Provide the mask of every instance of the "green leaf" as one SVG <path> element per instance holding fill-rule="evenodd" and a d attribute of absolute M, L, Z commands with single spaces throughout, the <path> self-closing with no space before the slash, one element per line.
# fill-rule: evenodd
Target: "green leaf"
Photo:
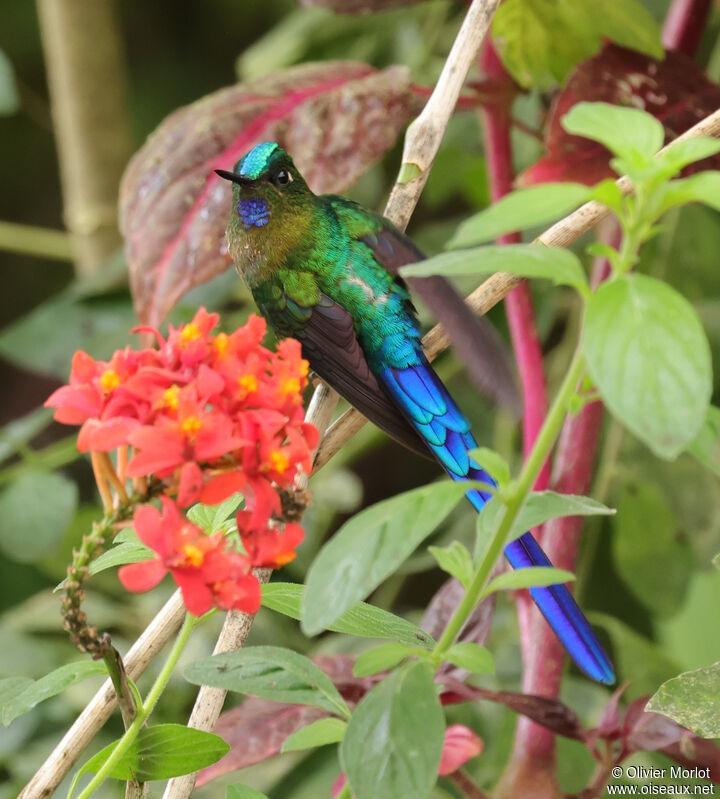
<path fill-rule="evenodd" d="M 373 675 L 379 672 L 391 669 L 398 665 L 405 658 L 417 652 L 416 648 L 406 644 L 388 643 L 362 653 L 358 658 L 353 667 L 353 675 L 357 677 L 364 677 Z"/>
<path fill-rule="evenodd" d="M 281 747 L 281 752 L 297 751 L 341 742 L 347 729 L 347 722 L 331 717 L 318 720 L 298 730 L 286 738 Z"/>
<path fill-rule="evenodd" d="M 154 558 L 155 554 L 153 550 L 141 543 L 125 542 L 115 546 L 90 563 L 89 574 L 94 575 L 111 568 L 133 563 L 143 562 Z"/>
<path fill-rule="evenodd" d="M 332 631 L 360 637 L 387 639 L 419 647 L 428 651 L 434 647 L 434 641 L 425 631 L 403 618 L 370 604 L 360 602 L 348 610 L 327 628 Z M 297 620 L 301 619 L 301 604 L 306 589 L 303 585 L 279 582 L 262 585 L 262 603 L 264 607 Z"/>
<path fill-rule="evenodd" d="M 690 443 L 687 451 L 720 478 L 720 409 L 712 405 L 708 409 L 708 414 L 700 431 Z"/>
<path fill-rule="evenodd" d="M 587 200 L 591 193 L 591 189 L 583 184 L 573 183 L 545 183 L 545 184 L 511 192 L 486 209 L 464 221 L 448 244 L 448 249 L 473 246 L 495 239 L 502 235 L 548 223 L 564 216 Z"/>
<path fill-rule="evenodd" d="M 20 107 L 20 99 L 15 78 L 14 70 L 9 59 L 3 50 L 0 50 L 0 116 L 10 116 L 16 113 Z"/>
<path fill-rule="evenodd" d="M 712 171 L 708 170 L 689 177 L 671 181 L 658 189 L 659 214 L 664 213 L 673 208 L 696 202 L 702 203 L 716 210 L 720 210 L 720 171 Z"/>
<path fill-rule="evenodd" d="M 688 165 L 712 156 L 720 152 L 720 140 L 712 137 L 699 136 L 675 142 L 664 152 L 657 157 L 656 162 L 658 166 L 663 168 L 663 173 L 668 177 L 675 175 Z"/>
<path fill-rule="evenodd" d="M 0 354 L 23 369 L 40 372 L 66 380 L 70 369 L 72 356 L 75 350 L 82 349 L 97 358 L 109 358 L 113 351 L 127 345 L 128 332 L 137 321 L 132 305 L 126 300 L 105 300 L 101 302 L 81 302 L 74 297 L 71 290 L 67 290 L 43 303 L 0 332 Z"/>
<path fill-rule="evenodd" d="M 454 541 L 446 547 L 429 546 L 428 550 L 435 559 L 442 570 L 454 577 L 467 589 L 474 575 L 474 569 L 472 556 L 466 547 L 458 541 Z"/>
<path fill-rule="evenodd" d="M 578 495 L 562 494 L 550 490 L 538 492 L 532 492 L 521 509 L 506 543 L 553 518 L 579 515 L 586 516 L 615 514 L 614 510 L 588 497 Z M 493 498 L 478 516 L 476 544 L 474 558 L 479 563 L 500 521 L 503 506 L 499 501 Z"/>
<path fill-rule="evenodd" d="M 190 508 L 187 513 L 187 517 L 207 533 L 211 534 L 225 529 L 225 524 L 230 516 L 236 511 L 243 501 L 243 495 L 236 492 L 221 503 L 216 505 L 206 505 L 199 503 Z"/>
<path fill-rule="evenodd" d="M 41 407 L 3 426 L 0 432 L 0 462 L 4 461 L 15 453 L 20 448 L 27 443 L 52 422 L 52 410 Z"/>
<path fill-rule="evenodd" d="M 257 790 L 246 785 L 238 784 L 227 786 L 226 799 L 268 799 L 267 795 Z"/>
<path fill-rule="evenodd" d="M 229 751 L 230 745 L 217 735 L 178 724 L 160 724 L 140 729 L 136 739 L 110 772 L 110 778 L 121 780 L 136 780 L 142 782 L 167 779 L 192 773 L 215 763 Z M 83 774 L 97 772 L 109 757 L 118 742 L 116 741 L 101 750 L 86 762 L 76 776 L 74 784 Z"/>
<path fill-rule="evenodd" d="M 480 447 L 469 451 L 468 456 L 478 465 L 495 479 L 499 486 L 503 486 L 508 484 L 510 480 L 510 470 L 509 466 L 503 457 L 495 451 L 485 447 Z"/>
<path fill-rule="evenodd" d="M 349 521 L 323 546 L 308 572 L 306 592 L 303 599 L 301 627 L 306 634 L 313 635 L 325 629 L 366 596 L 399 567 L 416 548 L 443 520 L 455 507 L 468 489 L 469 484 L 443 481 L 407 492 L 377 504 L 357 514 Z"/>
<path fill-rule="evenodd" d="M 549 586 L 574 581 L 575 577 L 573 573 L 565 570 L 548 567 L 533 566 L 535 567 L 521 568 L 503 573 L 491 581 L 483 592 L 484 596 L 503 590 L 514 590 Z"/>
<path fill-rule="evenodd" d="M 624 159 L 646 163 L 662 147 L 664 140 L 664 127 L 655 117 L 638 109 L 599 102 L 582 102 L 574 105 L 562 120 L 562 125 L 569 133 L 600 142 L 614 154 Z"/>
<path fill-rule="evenodd" d="M 31 678 L 18 676 L 9 677 L 0 680 L 0 713 L 5 705 L 19 695 L 34 682 Z"/>
<path fill-rule="evenodd" d="M 57 548 L 75 513 L 78 496 L 76 484 L 60 474 L 32 471 L 23 474 L 0 493 L 0 549 L 13 560 L 21 562 L 33 562 L 48 556 Z"/>
<path fill-rule="evenodd" d="M 453 645 L 446 654 L 445 658 L 456 666 L 474 674 L 490 674 L 494 673 L 495 667 L 493 656 L 489 650 L 483 646 L 473 642 L 461 642 Z"/>
<path fill-rule="evenodd" d="M 613 557 L 619 574 L 625 584 L 641 602 L 659 616 L 672 616 L 681 606 L 692 570 L 693 558 L 690 548 L 678 540 L 680 525 L 658 489 L 650 484 L 641 484 L 627 490 L 620 501 L 612 544 Z"/>
<path fill-rule="evenodd" d="M 191 683 L 210 686 L 252 695 L 278 702 L 310 705 L 322 708 L 332 713 L 349 717 L 349 709 L 329 677 L 306 657 L 286 648 L 271 646 L 254 646 L 231 652 L 218 654 L 190 664 L 184 671 L 186 679 Z"/>
<path fill-rule="evenodd" d="M 712 371 L 709 345 L 696 311 L 677 291 L 658 280 L 639 274 L 632 274 L 604 284 L 588 300 L 583 345 L 589 372 L 609 409 L 621 421 L 657 455 L 667 459 L 674 459 L 697 435 L 705 420 L 712 388 Z"/>
<path fill-rule="evenodd" d="M 417 663 L 393 673 L 366 695 L 355 710 L 340 748 L 341 762 L 355 799 L 397 799 L 401 797 L 427 797 L 435 783 L 443 745 L 445 724 L 436 691 L 431 668 L 425 663 Z"/>
<path fill-rule="evenodd" d="M 665 682 L 649 700 L 646 710 L 663 714 L 704 738 L 720 738 L 720 663 L 716 663 L 711 666 L 683 673 Z"/>
<path fill-rule="evenodd" d="M 37 680 L 30 683 L 22 690 L 2 703 L 2 723 L 7 726 L 20 716 L 28 712 L 38 704 L 60 693 L 69 687 L 92 676 L 107 674 L 104 662 L 85 660 L 63 665 Z"/>
<path fill-rule="evenodd" d="M 480 276 L 503 272 L 527 278 L 544 278 L 552 280 L 556 285 L 569 285 L 583 293 L 587 293 L 587 279 L 578 258 L 568 250 L 535 243 L 525 244 L 493 245 L 442 253 L 414 265 L 401 267 L 400 272 L 404 277 L 425 277 L 434 275 L 453 276 Z"/>
<path fill-rule="evenodd" d="M 624 209 L 624 194 L 617 184 L 616 179 L 608 178 L 596 184 L 592 189 L 590 198 L 604 205 L 615 213 L 618 217 L 622 217 Z M 602 253 L 606 257 L 617 258 L 617 251 L 609 245 L 604 245 L 600 242 L 594 242 L 587 247 L 587 251 L 593 254 L 597 254 L 591 250 L 603 250 Z"/>
<path fill-rule="evenodd" d="M 663 55 L 658 24 L 638 0 L 607 0 L 600 4 L 588 2 L 577 3 L 572 0 L 506 0 L 495 12 L 492 29 L 493 39 L 506 67 L 520 84 L 527 88 L 547 89 L 563 82 L 572 69 L 598 52 L 604 37 L 624 46 L 660 59 Z"/>

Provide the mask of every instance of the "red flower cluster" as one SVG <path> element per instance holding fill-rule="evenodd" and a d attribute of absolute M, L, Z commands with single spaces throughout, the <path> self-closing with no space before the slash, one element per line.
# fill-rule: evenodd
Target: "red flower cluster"
<path fill-rule="evenodd" d="M 235 333 L 212 335 L 220 317 L 200 309 L 190 323 L 170 330 L 166 340 L 156 329 L 138 328 L 135 332 L 150 332 L 157 338 L 157 347 L 118 350 L 108 362 L 98 361 L 80 350 L 74 355 L 69 384 L 55 391 L 46 403 L 61 423 L 81 425 L 77 447 L 82 451 L 108 451 L 127 446 L 132 454 L 126 473 L 129 478 L 155 477 L 163 481 L 165 494 L 175 495 L 181 508 L 198 501 L 215 505 L 239 490 L 245 495 L 245 509 L 238 514 L 238 528 L 248 555 L 248 565 L 278 567 L 291 560 L 304 534 L 295 523 L 277 528 L 271 521 L 282 512 L 278 489 L 291 487 L 299 469 L 310 473 L 311 453 L 319 438 L 315 427 L 304 422 L 302 394 L 307 385 L 308 362 L 301 357 L 300 343 L 291 339 L 280 342 L 275 353 L 264 347 L 265 321 L 255 315 Z M 123 572 L 128 586 L 153 585 L 168 569 L 183 588 L 182 575 L 193 574 L 193 585 L 198 585 L 215 569 L 230 576 L 240 572 L 237 561 L 220 557 L 221 542 L 213 536 L 202 545 L 202 566 L 183 566 L 183 547 L 200 545 L 186 540 L 197 529 L 172 513 L 164 502 L 162 546 L 159 534 L 148 532 L 148 544 L 160 555 L 152 573 L 147 569 L 142 580 L 138 568 Z M 226 589 L 215 590 L 207 580 L 204 595 L 220 608 L 228 604 Z M 137 514 L 147 526 L 148 515 L 142 508 Z"/>

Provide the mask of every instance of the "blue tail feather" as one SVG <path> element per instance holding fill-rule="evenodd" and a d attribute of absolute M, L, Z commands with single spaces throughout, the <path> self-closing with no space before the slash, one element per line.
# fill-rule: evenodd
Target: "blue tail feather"
<path fill-rule="evenodd" d="M 477 446 L 467 421 L 430 365 L 426 362 L 403 369 L 386 369 L 380 375 L 387 389 L 453 480 L 476 480 L 492 483 L 492 478 L 482 470 L 471 465 L 467 453 Z M 567 651 L 580 668 L 590 677 L 602 683 L 612 684 L 615 680 L 612 664 L 586 618 L 564 584 L 529 590 L 532 598 Z M 509 544 L 503 552 L 513 568 L 552 565 L 532 534 L 528 532 Z M 467 494 L 468 499 L 479 512 L 485 504 L 489 495 L 472 488 Z"/>

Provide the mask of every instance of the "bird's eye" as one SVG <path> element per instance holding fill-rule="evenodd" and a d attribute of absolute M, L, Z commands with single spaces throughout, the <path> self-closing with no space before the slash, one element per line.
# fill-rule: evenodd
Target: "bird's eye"
<path fill-rule="evenodd" d="M 276 186 L 282 187 L 286 186 L 291 182 L 292 178 L 287 169 L 282 169 L 278 171 L 274 177 L 274 182 Z"/>

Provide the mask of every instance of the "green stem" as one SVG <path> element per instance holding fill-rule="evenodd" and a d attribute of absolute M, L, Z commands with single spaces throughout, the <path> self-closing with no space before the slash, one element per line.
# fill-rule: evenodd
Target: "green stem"
<path fill-rule="evenodd" d="M 84 455 L 77 450 L 77 435 L 73 434 L 39 450 L 31 450 L 25 453 L 25 460 L 8 466 L 0 471 L 0 485 L 17 478 L 25 472 L 38 470 L 47 471 L 52 471 L 78 459 Z"/>
<path fill-rule="evenodd" d="M 69 235 L 64 231 L 8 222 L 0 221 L 0 249 L 24 255 L 36 256 L 42 258 L 72 262 L 74 258 L 72 243 Z"/>
<path fill-rule="evenodd" d="M 505 509 L 496 532 L 484 558 L 478 567 L 468 590 L 449 621 L 434 650 L 436 660 L 440 661 L 460 632 L 480 600 L 491 571 L 503 548 L 519 514 L 560 432 L 566 415 L 569 402 L 583 375 L 584 363 L 580 346 L 578 346 L 564 380 L 555 398 L 517 482 L 504 496 Z"/>
<path fill-rule="evenodd" d="M 117 743 L 111 754 L 82 792 L 78 795 L 78 799 L 88 799 L 110 775 L 114 767 L 118 764 L 134 742 L 148 717 L 149 717 L 163 692 L 186 645 L 192 631 L 199 620 L 187 613 L 182 627 L 170 652 L 144 702 L 138 709 L 138 713 L 132 723 L 123 736 Z"/>

